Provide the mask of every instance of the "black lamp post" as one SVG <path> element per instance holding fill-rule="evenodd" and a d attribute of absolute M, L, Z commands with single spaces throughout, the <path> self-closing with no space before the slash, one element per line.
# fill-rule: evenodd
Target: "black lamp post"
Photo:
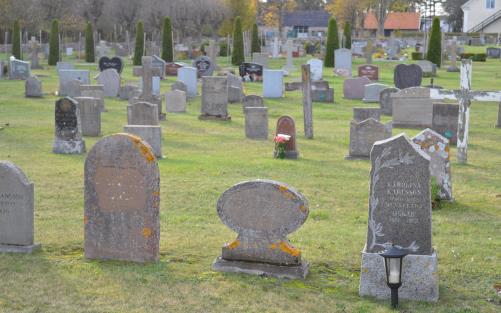
<path fill-rule="evenodd" d="M 398 289 L 402 284 L 401 280 L 402 276 L 402 260 L 408 253 L 403 249 L 393 245 L 392 247 L 380 253 L 381 256 L 384 257 L 386 274 L 387 284 L 391 289 L 391 299 L 392 307 L 395 308 L 398 306 Z"/>

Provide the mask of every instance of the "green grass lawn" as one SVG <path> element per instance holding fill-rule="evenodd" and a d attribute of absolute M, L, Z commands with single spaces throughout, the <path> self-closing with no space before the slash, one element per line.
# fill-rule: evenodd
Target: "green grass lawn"
<path fill-rule="evenodd" d="M 287 92 L 283 99 L 266 99 L 265 104 L 269 109 L 270 137 L 268 141 L 253 141 L 245 139 L 243 110 L 240 104 L 229 104 L 231 122 L 199 121 L 200 97 L 191 100 L 186 114 L 168 114 L 167 121 L 162 121 L 164 159 L 158 161 L 161 175 L 161 222 L 160 261 L 156 264 L 90 261 L 83 258 L 83 174 L 85 155 L 56 155 L 51 152 L 54 135 L 54 104 L 58 81 L 55 67 L 32 71 L 41 77 L 46 95 L 43 99 L 25 99 L 23 81 L 0 80 L 0 140 L 0 158 L 15 162 L 35 184 L 35 238 L 43 248 L 32 255 L 0 255 L 0 312 L 318 312 L 391 312 L 389 302 L 359 297 L 358 292 L 361 251 L 366 240 L 370 165 L 368 161 L 345 161 L 349 142 L 349 124 L 354 106 L 373 107 L 378 105 L 342 99 L 342 78 L 334 77 L 332 69 L 325 69 L 324 76 L 335 90 L 335 104 L 314 103 L 314 140 L 304 139 L 301 91 Z M 433 244 L 439 255 L 440 299 L 436 304 L 401 301 L 401 312 L 500 312 L 501 304 L 493 286 L 501 283 L 501 129 L 495 129 L 498 104 L 477 102 L 472 104 L 468 166 L 457 164 L 453 147 L 452 170 L 454 202 L 433 213 Z M 309 199 L 310 215 L 303 227 L 289 237 L 311 264 L 311 272 L 304 282 L 213 272 L 210 265 L 220 253 L 223 244 L 234 239 L 237 235 L 221 223 L 216 212 L 216 200 L 226 189 L 239 182 L 258 178 L 278 180 L 295 187 Z M 300 160 L 276 160 L 272 158 L 274 144 L 272 138 L 277 118 L 286 113 L 296 119 Z M 473 63 L 473 89 L 501 90 L 501 60 L 489 60 L 485 63 Z M 102 115 L 103 136 L 121 132 L 126 122 L 126 101 L 106 99 L 107 112 Z M 434 83 L 447 88 L 459 88 L 459 73 L 440 72 Z M 379 63 L 381 83 L 392 84 L 394 62 Z M 246 93 L 262 95 L 262 85 L 258 83 L 245 83 Z M 294 59 L 297 69 L 286 81 L 300 80 L 299 67 L 307 58 Z M 76 67 L 90 69 L 92 78 L 98 73 L 97 66 L 78 63 Z M 123 80 L 133 80 L 132 67 L 129 63 L 124 69 Z M 162 92 L 168 91 L 175 78 L 169 77 L 162 81 Z M 404 131 L 411 137 L 421 130 L 394 129 L 394 135 Z M 285 65 L 285 59 L 270 61 L 272 69 Z M 88 151 L 98 139 L 86 137 Z M 219 65 L 227 66 L 227 58 L 220 58 Z M 364 60 L 354 59 L 354 70 Z"/>

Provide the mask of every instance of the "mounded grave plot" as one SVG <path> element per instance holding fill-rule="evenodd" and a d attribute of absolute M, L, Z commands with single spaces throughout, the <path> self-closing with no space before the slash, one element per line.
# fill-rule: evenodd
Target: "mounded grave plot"
<path fill-rule="evenodd" d="M 34 75 L 45 74 L 41 79 L 47 96 L 41 99 L 24 99 L 24 82 L 0 80 L 0 159 L 14 161 L 35 185 L 35 241 L 42 244 L 41 250 L 29 256 L 0 255 L 0 312 L 26 312 L 37 308 L 42 312 L 290 312 L 391 312 L 389 302 L 359 297 L 360 253 L 366 240 L 367 230 L 370 163 L 366 161 L 344 161 L 349 145 L 349 124 L 355 107 L 378 107 L 336 96 L 336 104 L 313 103 L 315 140 L 304 138 L 301 91 L 287 92 L 282 99 L 265 99 L 264 104 L 268 107 L 270 136 L 266 142 L 245 139 L 244 116 L 241 104 L 228 104 L 232 122 L 199 121 L 200 96 L 189 101 L 186 114 L 168 114 L 168 121 L 161 121 L 164 159 L 158 161 L 160 172 L 160 261 L 155 264 L 138 265 L 133 263 L 92 261 L 83 258 L 84 214 L 83 192 L 85 155 L 56 155 L 51 152 L 54 136 L 54 91 L 59 88 L 55 70 L 33 70 Z M 455 203 L 433 212 L 433 244 L 439 252 L 440 299 L 437 304 L 401 301 L 402 310 L 411 312 L 495 312 L 499 310 L 499 299 L 493 287 L 499 280 L 499 236 L 501 204 L 500 130 L 493 127 L 497 120 L 498 104 L 477 102 L 472 104 L 470 134 L 469 165 L 457 165 L 454 146 L 451 152 Z M 304 282 L 213 272 L 210 264 L 221 252 L 221 245 L 237 235 L 220 222 L 216 209 L 217 200 L 223 192 L 238 182 L 262 177 L 281 181 L 297 188 L 309 200 L 310 216 L 303 226 L 288 237 L 310 264 L 310 274 Z M 298 147 L 301 157 L 297 160 L 277 160 L 272 157 L 274 144 L 272 138 L 280 115 L 291 115 L 296 122 Z M 108 112 L 102 113 L 102 136 L 122 131 L 127 122 L 126 101 L 105 99 Z M 473 63 L 473 88 L 500 89 L 495 78 L 501 64 L 493 59 L 483 63 Z M 458 73 L 447 73 L 443 68 L 434 82 L 448 89 L 457 88 L 459 82 Z M 392 85 L 394 62 L 375 63 L 380 67 L 380 83 Z M 324 77 L 338 95 L 342 95 L 343 78 L 333 76 L 332 70 L 324 70 Z M 262 95 L 262 83 L 245 83 L 247 94 Z M 168 77 L 160 83 L 163 95 L 177 77 Z M 284 59 L 270 59 L 270 67 L 277 70 L 286 64 Z M 124 80 L 133 81 L 132 66 L 127 64 L 122 75 Z M 418 129 L 393 129 L 393 135 L 405 130 L 410 138 L 419 133 Z M 101 137 L 85 137 L 88 152 Z M 300 73 L 298 69 L 285 78 L 286 82 L 299 81 Z M 77 69 L 89 69 L 93 78 L 97 73 L 95 66 L 79 64 Z M 365 59 L 353 58 L 353 73 Z M 310 58 L 293 59 L 297 69 Z M 219 58 L 218 65 L 226 67 L 226 58 Z M 389 122 L 391 117 L 383 116 L 381 122 Z"/>

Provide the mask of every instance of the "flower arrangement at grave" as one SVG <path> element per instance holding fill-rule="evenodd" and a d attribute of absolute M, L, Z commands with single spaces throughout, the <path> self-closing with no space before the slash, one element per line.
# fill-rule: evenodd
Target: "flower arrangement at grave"
<path fill-rule="evenodd" d="M 281 134 L 277 134 L 274 139 L 275 145 L 275 158 L 284 159 L 285 157 L 285 148 L 291 137 L 290 135 Z"/>

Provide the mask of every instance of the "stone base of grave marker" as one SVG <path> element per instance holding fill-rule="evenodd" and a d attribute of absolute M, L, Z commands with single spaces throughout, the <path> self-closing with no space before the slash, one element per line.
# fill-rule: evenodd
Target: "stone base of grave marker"
<path fill-rule="evenodd" d="M 76 141 L 67 141 L 55 139 L 53 146 L 53 153 L 60 154 L 81 154 L 86 152 L 85 142 L 84 140 Z"/>
<path fill-rule="evenodd" d="M 124 132 L 135 135 L 141 138 L 148 143 L 151 147 L 155 155 L 158 159 L 162 158 L 162 137 L 161 126 L 149 125 L 124 125 Z"/>
<path fill-rule="evenodd" d="M 229 121 L 231 120 L 231 116 L 224 116 L 220 115 L 216 116 L 210 115 L 200 115 L 199 118 L 199 120 L 216 120 Z"/>
<path fill-rule="evenodd" d="M 299 152 L 297 151 L 287 151 L 286 149 L 285 154 L 285 159 L 298 159 L 299 157 Z M 274 152 L 274 158 L 278 158 L 278 152 L 276 149 Z"/>
<path fill-rule="evenodd" d="M 438 258 L 435 250 L 432 255 L 407 255 L 403 260 L 402 271 L 403 269 L 402 280 L 402 285 L 399 289 L 399 298 L 409 300 L 433 302 L 437 302 L 439 297 Z M 390 299 L 390 289 L 387 285 L 386 280 L 386 273 L 384 263 L 384 258 L 377 253 L 367 253 L 364 248 L 362 252 L 361 273 L 359 291 L 359 296 L 368 296 L 380 299 Z"/>
<path fill-rule="evenodd" d="M 212 269 L 219 272 L 240 273 L 262 276 L 269 276 L 278 278 L 297 279 L 305 279 L 309 271 L 309 263 L 303 260 L 302 264 L 294 266 L 279 265 L 275 265 L 263 263 L 240 261 L 226 260 L 219 257 L 212 263 Z"/>
<path fill-rule="evenodd" d="M 30 254 L 39 249 L 42 246 L 39 244 L 35 244 L 31 245 L 24 246 L 12 245 L 0 245 L 0 253 L 15 253 Z"/>

